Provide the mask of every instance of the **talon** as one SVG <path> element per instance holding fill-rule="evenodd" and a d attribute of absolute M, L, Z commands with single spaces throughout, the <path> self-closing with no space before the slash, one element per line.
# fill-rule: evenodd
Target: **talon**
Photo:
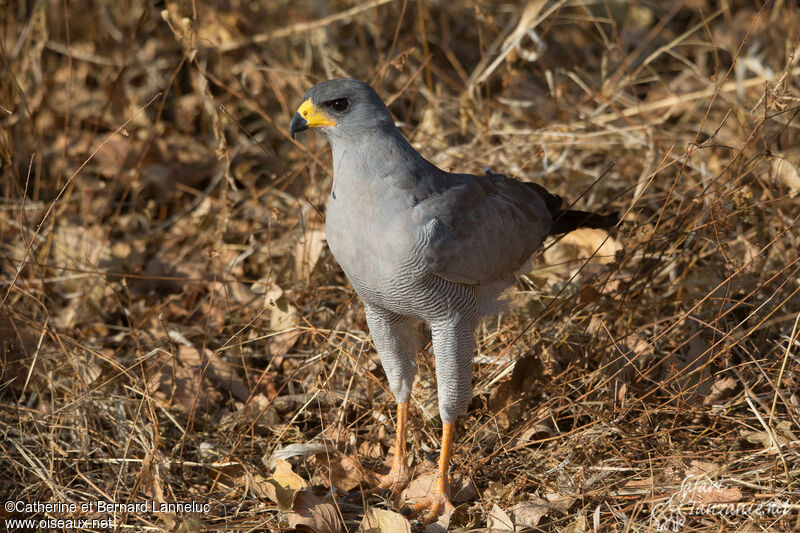
<path fill-rule="evenodd" d="M 436 522 L 443 513 L 453 507 L 449 497 L 449 488 L 450 484 L 448 471 L 452 447 L 454 427 L 453 422 L 444 422 L 442 432 L 441 451 L 439 455 L 438 474 L 432 488 L 427 496 L 409 507 L 405 507 L 401 511 L 404 516 L 415 515 L 420 523 L 427 525 Z M 407 465 L 406 440 L 408 409 L 408 403 L 398 403 L 397 420 L 397 435 L 395 443 L 395 451 L 390 472 L 385 475 L 375 474 L 375 480 L 376 490 L 390 490 L 395 491 L 410 482 L 411 472 Z"/>
<path fill-rule="evenodd" d="M 408 508 L 409 514 L 413 514 L 420 515 L 418 519 L 423 524 L 430 524 L 436 522 L 443 513 L 448 505 L 452 506 L 448 496 L 449 488 L 449 483 L 446 476 L 437 478 L 434 486 L 426 497 Z"/>
<path fill-rule="evenodd" d="M 449 478 L 448 469 L 454 428 L 452 423 L 443 423 L 442 444 L 439 462 L 439 473 L 429 494 L 422 500 L 416 503 L 411 507 L 411 511 L 416 514 L 428 511 L 418 519 L 419 521 L 426 525 L 437 521 L 444 511 L 447 506 L 453 507 L 449 497 Z"/>

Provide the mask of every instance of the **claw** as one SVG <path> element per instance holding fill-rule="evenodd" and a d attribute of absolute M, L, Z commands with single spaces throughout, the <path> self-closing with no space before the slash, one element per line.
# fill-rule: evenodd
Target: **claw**
<path fill-rule="evenodd" d="M 453 508 L 449 498 L 449 477 L 448 470 L 451 451 L 453 432 L 453 423 L 446 423 L 443 425 L 442 442 L 439 463 L 438 474 L 433 487 L 427 496 L 422 500 L 416 503 L 410 508 L 414 514 L 421 515 L 418 520 L 424 524 L 430 524 L 437 521 L 444 512 L 447 507 Z M 423 515 L 423 511 L 427 511 Z"/>
<path fill-rule="evenodd" d="M 410 513 L 418 515 L 418 520 L 425 525 L 436 522 L 448 506 L 453 507 L 448 495 L 449 484 L 446 477 L 438 477 L 435 486 L 427 496 L 409 508 Z"/>
<path fill-rule="evenodd" d="M 425 498 L 402 511 L 404 515 L 416 515 L 421 523 L 428 524 L 436 522 L 442 514 L 453 507 L 449 497 L 449 465 L 452 446 L 454 426 L 452 422 L 445 422 L 443 426 L 441 448 L 439 457 L 438 474 L 431 490 Z M 411 473 L 407 465 L 406 442 L 408 403 L 398 403 L 397 420 L 397 433 L 395 445 L 395 452 L 390 472 L 385 475 L 375 475 L 376 490 L 390 489 L 394 491 L 403 487 L 410 481 Z"/>

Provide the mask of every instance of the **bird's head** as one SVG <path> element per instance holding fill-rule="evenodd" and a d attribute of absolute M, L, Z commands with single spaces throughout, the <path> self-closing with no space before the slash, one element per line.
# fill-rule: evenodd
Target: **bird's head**
<path fill-rule="evenodd" d="M 388 109 L 374 90 L 366 83 L 353 79 L 344 78 L 325 81 L 310 88 L 304 96 L 304 100 L 290 122 L 290 133 L 293 138 L 296 133 L 312 128 L 318 128 L 329 137 L 354 137 L 377 132 L 384 128 L 394 128 L 394 123 Z"/>

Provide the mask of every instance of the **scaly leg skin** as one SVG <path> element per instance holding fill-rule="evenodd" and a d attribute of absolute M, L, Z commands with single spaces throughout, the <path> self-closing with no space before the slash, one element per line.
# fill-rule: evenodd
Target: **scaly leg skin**
<path fill-rule="evenodd" d="M 410 479 L 410 472 L 408 466 L 406 448 L 408 413 L 408 402 L 402 402 L 397 404 L 397 421 L 395 447 L 394 455 L 390 472 L 386 475 L 378 476 L 378 487 L 381 489 L 390 489 L 399 488 L 405 486 Z"/>
<path fill-rule="evenodd" d="M 426 525 L 435 522 L 444 511 L 446 506 L 451 505 L 449 498 L 449 476 L 448 471 L 452 445 L 454 424 L 452 422 L 443 424 L 441 448 L 438 469 L 438 474 L 435 483 L 428 495 L 422 500 L 411 507 L 413 513 L 418 514 L 427 511 L 424 515 L 420 516 L 419 520 Z"/>

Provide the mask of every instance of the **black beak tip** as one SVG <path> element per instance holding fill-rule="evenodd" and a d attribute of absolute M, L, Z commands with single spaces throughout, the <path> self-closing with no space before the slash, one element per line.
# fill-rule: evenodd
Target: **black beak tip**
<path fill-rule="evenodd" d="M 290 123 L 289 130 L 291 136 L 293 140 L 296 133 L 307 130 L 308 126 L 307 121 L 299 113 L 295 113 L 292 118 Z"/>

